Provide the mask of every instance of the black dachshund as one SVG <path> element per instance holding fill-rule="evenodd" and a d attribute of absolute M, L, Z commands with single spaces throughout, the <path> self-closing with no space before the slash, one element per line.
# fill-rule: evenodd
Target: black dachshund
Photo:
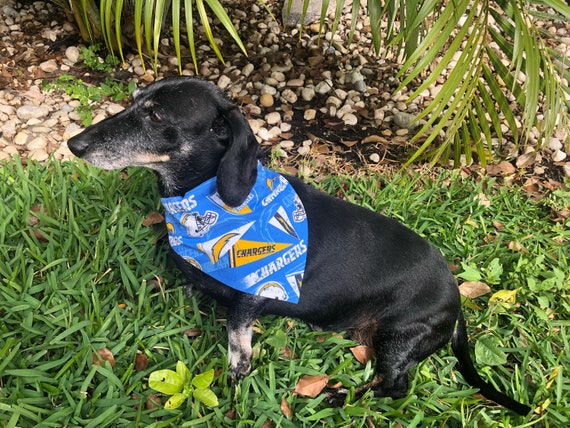
<path fill-rule="evenodd" d="M 233 381 L 246 376 L 250 370 L 252 325 L 259 315 L 270 314 L 298 318 L 326 330 L 347 331 L 353 339 L 376 350 L 376 374 L 372 382 L 359 388 L 359 394 L 372 387 L 377 396 L 402 397 L 408 393 L 408 370 L 450 341 L 464 378 L 486 397 L 522 415 L 529 413 L 530 408 L 502 394 L 478 375 L 470 357 L 465 321 L 461 312 L 459 291 L 455 280 L 440 252 L 417 234 L 392 219 L 318 191 L 294 177 L 279 175 L 258 165 L 259 146 L 244 116 L 214 84 L 195 78 L 177 77 L 162 80 L 135 92 L 132 106 L 110 118 L 91 126 L 67 142 L 72 153 L 101 168 L 116 169 L 131 166 L 145 166 L 158 172 L 160 190 L 166 210 L 172 256 L 192 284 L 215 298 L 228 308 L 229 362 Z M 217 229 L 224 223 L 230 229 Z"/>

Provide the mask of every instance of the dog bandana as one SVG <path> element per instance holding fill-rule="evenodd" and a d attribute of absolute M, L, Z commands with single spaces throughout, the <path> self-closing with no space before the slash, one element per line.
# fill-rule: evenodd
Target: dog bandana
<path fill-rule="evenodd" d="M 302 202 L 288 181 L 278 173 L 265 169 L 258 163 L 257 181 L 241 207 L 230 207 L 225 205 L 216 191 L 216 178 L 212 178 L 186 193 L 184 197 L 163 198 L 170 245 L 185 260 L 222 283 L 237 290 L 269 298 L 298 303 L 305 268 L 308 243 L 308 229 L 306 215 Z"/>

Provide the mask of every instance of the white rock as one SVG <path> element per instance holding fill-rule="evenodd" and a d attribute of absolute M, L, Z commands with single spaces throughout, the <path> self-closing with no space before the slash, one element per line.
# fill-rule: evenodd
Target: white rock
<path fill-rule="evenodd" d="M 311 87 L 307 87 L 302 89 L 301 96 L 304 101 L 310 101 L 315 97 L 316 93 L 315 94 L 315 89 Z"/>
<path fill-rule="evenodd" d="M 279 143 L 281 148 L 284 149 L 289 150 L 293 148 L 294 146 L 294 142 L 290 140 L 284 140 Z"/>
<path fill-rule="evenodd" d="M 377 153 L 372 153 L 369 157 L 369 158 L 372 162 L 377 163 L 380 161 L 380 155 Z"/>
<path fill-rule="evenodd" d="M 42 162 L 48 159 L 49 156 L 47 152 L 43 149 L 39 149 L 37 150 L 31 151 L 28 156 L 29 159 L 39 162 Z"/>
<path fill-rule="evenodd" d="M 253 64 L 249 63 L 245 65 L 242 70 L 242 74 L 246 77 L 249 77 L 254 70 L 255 68 Z"/>
<path fill-rule="evenodd" d="M 65 56 L 70 62 L 75 63 L 79 60 L 80 52 L 79 48 L 75 46 L 70 46 L 66 49 L 65 54 Z"/>
<path fill-rule="evenodd" d="M 48 116 L 50 110 L 46 107 L 42 106 L 25 105 L 17 109 L 16 113 L 19 119 L 26 121 L 33 118 L 42 118 Z"/>
<path fill-rule="evenodd" d="M 252 131 L 255 135 L 257 135 L 261 127 L 264 125 L 264 121 L 261 119 L 249 119 L 248 122 Z"/>
<path fill-rule="evenodd" d="M 563 167 L 564 172 L 567 177 L 570 177 L 570 163 L 566 163 Z"/>
<path fill-rule="evenodd" d="M 267 124 L 272 125 L 278 124 L 281 120 L 281 116 L 279 112 L 275 111 L 270 113 L 265 116 L 265 121 L 266 119 Z"/>
<path fill-rule="evenodd" d="M 29 133 L 25 132 L 26 131 L 22 131 L 17 133 L 13 140 L 13 143 L 20 146 L 26 145 L 28 140 L 30 136 Z"/>
<path fill-rule="evenodd" d="M 342 119 L 346 126 L 347 125 L 352 126 L 357 124 L 358 120 L 356 116 L 355 115 L 351 113 L 348 113 L 344 115 L 343 114 Z"/>
<path fill-rule="evenodd" d="M 292 79 L 287 82 L 287 86 L 296 88 L 301 87 L 304 85 L 304 80 L 302 79 L 296 78 L 298 79 Z"/>
<path fill-rule="evenodd" d="M 114 103 L 111 103 L 107 106 L 106 111 L 111 115 L 113 115 L 118 113 L 125 109 L 124 108 L 122 105 Z"/>
<path fill-rule="evenodd" d="M 32 151 L 35 150 L 44 149 L 47 145 L 47 140 L 45 136 L 43 135 L 39 135 L 31 140 L 27 145 L 28 150 Z"/>
<path fill-rule="evenodd" d="M 296 103 L 298 98 L 296 94 L 293 90 L 289 89 L 284 89 L 286 90 L 283 90 L 281 95 L 282 99 L 291 104 L 292 104 Z"/>
<path fill-rule="evenodd" d="M 332 83 L 329 79 L 328 81 L 322 81 L 318 83 L 315 87 L 315 92 L 321 94 L 325 94 L 331 91 L 332 89 Z"/>
<path fill-rule="evenodd" d="M 342 105 L 342 101 L 338 98 L 334 96 L 329 96 L 326 101 L 326 105 L 329 106 L 333 106 L 337 109 L 339 109 Z"/>
<path fill-rule="evenodd" d="M 555 150 L 552 154 L 552 160 L 555 162 L 560 162 L 564 160 L 567 156 L 568 155 L 564 152 L 560 150 Z"/>
<path fill-rule="evenodd" d="M 308 109 L 304 111 L 304 119 L 307 120 L 311 120 L 315 119 L 316 115 L 316 110 L 314 109 Z"/>
<path fill-rule="evenodd" d="M 553 137 L 549 140 L 547 147 L 552 150 L 554 151 L 559 150 L 561 150 L 563 146 L 561 141 L 557 138 Z"/>
<path fill-rule="evenodd" d="M 231 83 L 231 79 L 227 76 L 225 75 L 221 75 L 219 79 L 217 84 L 218 86 L 221 90 L 225 90 L 229 87 Z"/>
<path fill-rule="evenodd" d="M 45 61 L 40 64 L 39 67 L 41 70 L 47 73 L 52 73 L 58 70 L 58 66 L 56 61 L 54 59 L 50 59 L 50 60 Z"/>

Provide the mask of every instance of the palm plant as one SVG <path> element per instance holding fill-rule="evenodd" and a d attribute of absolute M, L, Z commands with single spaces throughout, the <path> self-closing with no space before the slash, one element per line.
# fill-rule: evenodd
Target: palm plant
<path fill-rule="evenodd" d="M 452 159 L 457 166 L 462 154 L 469 164 L 475 154 L 483 165 L 508 137 L 516 146 L 526 143 L 538 129 L 538 146 L 557 129 L 567 134 L 570 130 L 570 59 L 567 52 L 558 51 L 550 33 L 536 25 L 539 19 L 563 22 L 570 22 L 570 7 L 561 0 L 368 0 L 366 6 L 359 0 L 352 0 L 351 36 L 354 32 L 361 5 L 369 14 L 372 42 L 377 53 L 389 51 L 405 59 L 397 77 L 401 79 L 400 90 L 418 77 L 422 83 L 410 96 L 411 101 L 429 87 L 446 69 L 450 70 L 441 90 L 419 116 L 425 122 L 409 143 L 422 142 L 408 162 L 430 155 L 432 161 Z M 205 34 L 217 56 L 223 61 L 208 20 L 212 12 L 244 53 L 245 49 L 235 28 L 219 0 L 55 0 L 74 16 L 85 40 L 103 39 L 109 48 L 123 55 L 122 45 L 121 20 L 127 9 L 133 13 L 135 29 L 144 28 L 145 47 L 155 67 L 165 17 L 169 12 L 172 18 L 172 33 L 174 48 L 180 64 L 181 31 L 180 22 L 184 23 L 194 68 L 198 70 L 194 39 L 193 14 L 195 9 Z M 336 2 L 332 31 L 337 31 L 345 0 L 322 0 L 320 26 L 323 30 L 330 1 Z M 143 58 L 143 33 L 134 31 L 138 54 Z M 310 1 L 304 0 L 303 16 Z M 284 0 L 289 7 L 293 0 Z M 518 123 L 515 113 L 523 119 Z M 256 0 L 264 5 L 264 0 Z"/>

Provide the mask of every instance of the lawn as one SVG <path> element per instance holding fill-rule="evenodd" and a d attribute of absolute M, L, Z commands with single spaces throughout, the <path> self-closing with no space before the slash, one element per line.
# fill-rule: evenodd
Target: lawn
<path fill-rule="evenodd" d="M 570 208 L 570 194 L 559 190 L 534 202 L 521 188 L 496 184 L 491 178 L 443 171 L 435 178 L 408 173 L 362 178 L 334 177 L 319 183 L 323 190 L 399 219 L 437 245 L 453 266 L 459 281 L 479 290 L 485 283 L 491 290 L 477 297 L 463 299 L 475 364 L 484 377 L 510 395 L 533 406 L 534 412 L 524 419 L 482 398 L 462 380 L 448 346 L 421 363 L 411 374 L 409 396 L 399 400 L 374 398 L 370 393 L 355 401 L 350 395 L 342 408 L 329 407 L 323 394 L 306 398 L 292 393 L 299 379 L 306 375 L 329 376 L 329 385 L 357 386 L 372 377 L 371 363 L 360 364 L 349 349 L 355 345 L 339 332 L 315 332 L 299 320 L 262 317 L 255 326 L 253 372 L 237 385 L 228 386 L 225 312 L 208 297 L 186 292 L 185 281 L 167 258 L 164 226 L 156 218 L 161 209 L 153 174 L 140 168 L 107 173 L 78 162 L 21 165 L 17 160 L 0 166 L 0 426 L 17 427 L 225 426 L 292 427 L 305 426 L 482 427 L 505 426 L 570 427 L 570 291 L 570 219 L 558 214 Z M 220 403 L 212 408 L 190 398 L 174 411 L 154 402 L 168 398 L 148 388 L 149 374 L 158 369 L 174 369 L 178 360 L 185 362 L 193 376 L 214 369 L 212 388 Z"/>

